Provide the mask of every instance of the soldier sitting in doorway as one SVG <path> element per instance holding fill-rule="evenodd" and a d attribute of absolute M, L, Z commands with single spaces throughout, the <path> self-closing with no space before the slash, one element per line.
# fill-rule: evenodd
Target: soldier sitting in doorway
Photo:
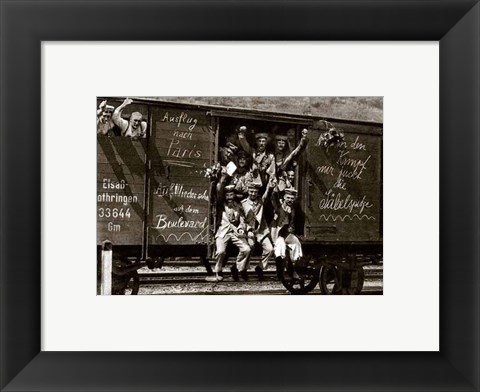
<path fill-rule="evenodd" d="M 234 185 L 225 186 L 225 181 L 221 181 L 218 194 L 217 193 L 218 212 L 219 216 L 218 221 L 219 222 L 217 231 L 215 235 L 216 251 L 215 255 L 216 259 L 215 271 L 217 281 L 223 280 L 223 269 L 227 246 L 230 242 L 240 250 L 236 259 L 236 264 L 232 266 L 231 270 L 234 280 L 238 282 L 239 272 L 244 280 L 248 280 L 247 267 L 251 249 L 247 242 L 245 230 L 246 230 L 244 211 L 241 205 L 235 201 Z"/>
<path fill-rule="evenodd" d="M 286 188 L 284 192 L 283 200 L 280 199 L 277 191 L 273 191 L 272 201 L 275 213 L 271 228 L 271 233 L 274 244 L 274 250 L 277 273 L 280 280 L 287 279 L 298 278 L 298 274 L 295 273 L 294 268 L 295 263 L 303 256 L 302 247 L 298 238 L 295 234 L 295 203 L 297 192 L 295 188 Z M 284 273 L 286 267 L 287 271 L 287 277 Z M 289 253 L 287 256 L 287 250 Z"/>
<path fill-rule="evenodd" d="M 264 203 L 269 196 L 271 191 L 276 185 L 274 180 L 271 180 L 268 184 L 266 190 L 260 199 L 259 194 L 261 185 L 257 183 L 250 183 L 248 187 L 248 198 L 242 201 L 242 206 L 245 212 L 247 228 L 247 235 L 250 247 L 253 249 L 256 242 L 262 246 L 262 254 L 260 263 L 254 268 L 260 280 L 263 280 L 264 276 L 263 271 L 267 268 L 268 262 L 273 252 L 273 247 L 270 238 L 270 231 L 265 219 L 264 212 Z"/>
<path fill-rule="evenodd" d="M 128 97 L 120 106 L 116 108 L 113 114 L 112 118 L 114 123 L 120 128 L 122 136 L 131 137 L 136 139 L 139 138 L 146 138 L 147 122 L 143 120 L 143 115 L 138 112 L 133 112 L 130 117 L 129 121 L 122 118 L 122 113 L 125 107 L 131 104 L 134 101 Z"/>

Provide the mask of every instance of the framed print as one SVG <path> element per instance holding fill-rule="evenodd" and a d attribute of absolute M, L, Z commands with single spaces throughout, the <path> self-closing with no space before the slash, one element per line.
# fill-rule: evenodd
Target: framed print
<path fill-rule="evenodd" d="M 44 174 L 44 259 L 50 261 L 42 267 L 42 350 L 47 351 L 132 351 L 205 351 L 289 351 L 438 350 L 438 270 L 438 257 L 433 253 L 438 247 L 438 206 L 433 197 L 438 191 L 438 109 L 438 44 L 301 43 L 141 43 L 94 44 L 42 43 L 44 98 Z M 177 257 L 193 251 L 192 258 L 206 251 L 206 245 L 191 243 L 190 235 L 198 236 L 205 227 L 191 228 L 187 234 L 175 226 L 181 205 L 188 208 L 194 194 L 201 197 L 194 208 L 207 210 L 208 179 L 189 170 L 203 170 L 206 160 L 193 155 L 208 157 L 215 148 L 205 139 L 212 137 L 222 149 L 237 127 L 246 126 L 246 136 L 254 146 L 251 131 L 261 126 L 264 133 L 282 134 L 297 126 L 298 137 L 313 115 L 274 113 L 258 109 L 249 112 L 236 103 L 227 108 L 199 103 L 207 91 L 219 100 L 281 101 L 282 108 L 290 101 L 312 103 L 312 113 L 320 100 L 355 101 L 366 119 L 370 110 L 359 104 L 375 99 L 358 95 L 385 96 L 385 122 L 389 127 L 383 143 L 379 123 L 324 119 L 306 128 L 309 142 L 299 161 L 309 172 L 299 180 L 300 213 L 306 211 L 308 226 L 300 240 L 304 254 L 330 253 L 327 262 L 334 262 L 332 247 L 327 251 L 326 237 L 337 239 L 349 224 L 363 236 L 380 232 L 379 201 L 380 154 L 384 154 L 384 220 L 388 230 L 384 248 L 388 258 L 384 299 L 380 293 L 381 275 L 374 281 L 369 273 L 363 294 L 370 294 L 368 298 L 344 300 L 341 296 L 322 296 L 316 281 L 316 261 L 297 274 L 310 271 L 302 289 L 312 295 L 292 295 L 273 271 L 274 261 L 267 261 L 267 280 L 260 283 L 253 268 L 260 261 L 252 256 L 248 283 L 241 275 L 236 283 L 230 268 L 235 258 L 223 267 L 224 279 L 219 283 L 216 275 L 199 275 L 204 268 L 197 259 L 195 281 L 173 279 L 176 265 L 182 262 L 186 273 L 193 260 L 166 258 L 161 268 L 140 267 L 138 298 L 96 298 L 94 263 L 69 269 L 97 256 L 93 247 L 76 246 L 68 264 L 62 263 L 72 237 L 76 243 L 94 243 L 92 227 L 101 222 L 96 245 L 101 257 L 101 246 L 107 238 L 113 244 L 112 259 L 122 251 L 139 251 L 143 222 L 147 223 L 147 257 L 163 256 L 161 246 Z M 352 190 L 342 196 L 367 195 L 372 215 L 342 224 L 349 217 L 323 217 L 319 214 L 321 187 L 331 185 L 332 169 L 321 167 L 326 160 L 338 162 L 341 157 L 326 158 L 321 136 L 325 133 L 325 120 L 343 132 L 350 158 L 354 156 L 352 131 L 367 148 L 354 153 L 367 167 L 361 175 L 370 191 L 358 180 L 347 182 Z M 87 114 L 87 102 L 118 107 L 132 100 L 123 110 L 141 113 L 154 128 L 147 138 L 117 135 L 76 138 L 74 150 L 58 148 L 70 108 Z M 90 50 L 107 57 L 140 49 L 149 55 L 149 62 L 136 69 L 134 63 L 128 67 L 131 74 L 174 75 L 179 64 L 189 64 L 191 58 L 211 58 L 221 52 L 216 68 L 203 61 L 182 75 L 181 86 L 177 78 L 153 77 L 142 88 L 144 96 L 90 98 L 96 88 L 107 91 L 136 89 L 136 78 L 123 79 L 123 68 L 110 68 L 107 81 L 95 62 L 82 62 L 91 57 Z M 121 323 L 124 313 L 133 315 L 136 325 L 154 325 L 171 339 L 122 339 L 122 330 L 112 330 L 98 342 L 88 331 L 95 330 L 96 324 Z M 311 340 L 308 334 L 282 340 L 275 325 L 294 330 L 297 320 L 283 315 L 291 306 L 298 313 L 309 314 L 309 323 L 317 324 L 316 333 L 328 335 L 340 334 L 344 338 Z M 215 339 L 208 332 L 203 339 L 191 333 L 191 326 L 200 320 L 205 331 L 211 331 L 226 318 L 240 331 L 247 331 L 247 339 Z M 430 277 L 424 281 L 421 297 L 413 290 L 396 289 L 412 270 Z M 67 225 L 62 211 L 72 211 L 72 205 L 89 212 L 98 208 L 98 219 L 92 220 L 95 214 L 75 214 L 75 226 L 59 232 L 56 228 Z M 155 186 L 146 192 L 149 217 L 157 218 L 153 224 L 141 219 L 145 210 L 139 205 L 146 171 L 150 169 L 147 179 Z M 186 117 L 194 119 L 183 128 L 192 127 L 192 157 L 185 160 L 191 140 L 180 142 L 182 124 L 169 121 Z M 403 196 L 405 181 L 410 189 L 421 189 L 432 196 L 428 205 Z M 91 116 L 80 116 L 67 132 L 82 136 L 85 129 L 93 128 Z M 408 240 L 409 251 L 415 255 L 406 260 L 401 252 L 389 248 L 395 238 Z M 56 75 L 62 75 L 65 68 L 84 77 L 55 84 Z M 351 56 L 357 59 L 353 72 L 332 78 L 339 66 L 348 67 Z M 352 245 L 363 258 L 361 241 L 336 248 L 341 258 Z M 135 238 L 123 235 L 125 220 L 136 222 Z M 414 145 L 409 134 L 405 136 L 405 112 L 415 131 Z M 252 319 L 268 331 L 268 338 L 252 332 Z M 400 63 L 401 77 L 386 80 L 381 71 L 393 72 Z M 235 57 L 256 59 L 249 64 L 220 62 Z M 65 177 L 81 178 L 81 186 L 53 180 Z M 351 93 L 357 97 L 314 97 L 317 90 L 326 95 Z M 151 98 L 158 90 L 167 95 L 181 93 L 174 105 L 175 97 Z M 248 298 L 240 290 L 253 294 L 254 287 L 262 291 L 262 297 Z M 416 159 L 422 159 L 422 170 L 430 176 L 417 176 Z M 69 282 L 58 278 L 57 270 L 76 277 Z M 284 55 L 286 59 L 272 68 L 267 61 Z M 357 337 L 370 334 L 373 329 L 378 331 L 374 342 Z M 418 215 L 427 223 L 412 227 L 412 217 Z M 323 323 L 323 313 L 336 315 L 329 323 Z M 121 192 L 132 191 L 131 207 Z M 162 312 L 149 312 L 152 299 Z M 350 334 L 351 318 L 361 320 Z M 291 97 L 263 96 L 282 91 Z M 207 260 L 213 270 L 217 261 L 212 254 Z M 176 61 L 161 61 L 167 51 Z M 58 97 L 69 95 L 71 89 L 76 95 L 59 102 Z M 69 307 L 64 306 L 65 297 L 56 293 L 68 293 Z M 196 294 L 177 296 L 175 292 L 189 293 L 197 287 Z M 192 107 L 183 102 L 189 98 L 198 102 Z M 68 175 L 58 162 L 68 162 Z M 328 148 L 329 155 L 340 151 L 334 146 Z M 169 294 L 148 298 L 150 292 Z M 412 331 L 411 317 L 416 317 L 417 325 Z M 389 332 L 395 329 L 404 330 L 400 336 Z M 293 284 L 291 290 L 302 290 L 301 284 Z M 133 258 L 132 266 L 146 264 Z M 213 179 L 215 191 L 222 183 Z M 109 184 L 121 184 L 110 192 Z M 310 309 L 318 307 L 319 313 L 310 314 Z M 323 58 L 336 59 L 323 65 Z M 228 83 L 211 83 L 215 80 L 228 80 Z M 195 220 L 189 211 L 185 220 Z M 164 272 L 171 283 L 162 281 Z M 321 110 L 324 117 L 330 104 Z M 406 93 L 409 101 L 398 98 Z M 307 194 L 308 177 L 312 184 Z M 272 151 L 272 144 L 267 143 L 266 149 Z M 404 151 L 412 158 L 406 161 Z M 269 294 L 269 286 L 276 294 Z"/>
<path fill-rule="evenodd" d="M 18 2 L 2 0 L 1 70 L 1 150 L 2 163 L 1 234 L 1 389 L 6 391 L 35 390 L 415 390 L 479 391 L 478 203 L 479 199 L 478 133 L 479 77 L 479 5 L 477 1 L 354 2 L 198 2 L 46 1 Z M 57 117 L 46 109 L 49 89 L 41 90 L 47 58 L 42 56 L 43 44 L 52 42 L 59 47 L 66 41 L 100 42 L 96 57 L 85 60 L 86 66 L 97 70 L 101 79 L 114 81 L 116 89 L 88 92 L 97 107 L 96 97 L 143 97 L 152 76 L 163 60 L 185 74 L 201 64 L 226 72 L 236 56 L 227 50 L 236 49 L 243 61 L 242 47 L 232 41 L 289 41 L 291 47 L 318 41 L 433 41 L 439 44 L 440 69 L 432 69 L 432 75 L 440 75 L 439 119 L 429 120 L 434 129 L 439 120 L 439 141 L 424 144 L 439 152 L 440 164 L 440 200 L 435 201 L 421 186 L 408 187 L 419 179 L 432 180 L 429 162 L 418 160 L 410 176 L 400 177 L 406 198 L 414 198 L 427 209 L 439 205 L 440 228 L 437 250 L 426 244 L 422 251 L 440 258 L 440 277 L 420 264 L 411 270 L 412 279 L 401 283 L 420 300 L 438 289 L 440 293 L 439 331 L 432 330 L 432 342 L 439 335 L 439 349 L 380 351 L 375 344 L 382 332 L 402 342 L 402 335 L 425 326 L 421 315 L 405 321 L 405 328 L 362 331 L 363 316 L 347 317 L 342 332 L 323 334 L 312 319 L 326 325 L 336 317 L 335 309 L 327 312 L 315 302 L 307 312 L 295 311 L 295 296 L 288 297 L 289 309 L 278 308 L 276 330 L 285 327 L 285 334 L 269 330 L 263 340 L 279 339 L 279 349 L 260 350 L 250 343 L 262 341 L 237 324 L 198 303 L 198 310 L 184 322 L 184 350 L 165 344 L 176 340 L 165 331 L 176 324 L 166 316 L 160 329 L 157 323 L 140 323 L 131 297 L 91 297 L 96 302 L 109 300 L 123 320 L 111 326 L 88 305 L 72 302 L 72 293 L 59 291 L 50 296 L 50 274 L 41 264 L 59 263 L 58 272 L 71 266 L 84 247 L 73 229 L 90 202 L 78 197 L 84 178 L 69 169 L 70 161 L 52 160 L 44 132 Z M 83 107 L 67 103 L 82 93 L 78 81 L 86 77 L 72 67 L 55 72 L 64 86 L 72 86 L 68 96 L 58 96 L 58 119 L 68 112 L 72 118 L 61 123 L 62 132 L 52 146 L 83 152 L 82 136 L 75 126 L 84 114 Z M 177 62 L 165 50 L 160 60 L 151 54 L 149 44 L 136 41 L 189 41 L 176 45 L 182 49 L 204 48 L 205 41 L 219 41 L 216 51 L 226 50 L 221 62 L 208 51 L 192 55 L 190 62 Z M 56 211 L 65 217 L 65 225 L 49 228 L 45 210 L 51 198 L 45 184 L 51 181 L 61 184 L 63 199 L 71 201 L 69 208 Z M 74 349 L 44 344 L 51 338 L 44 318 L 52 299 L 65 309 L 64 318 L 56 319 L 57 334 L 80 345 Z M 318 342 L 361 340 L 364 350 L 318 350 Z M 406 112 L 401 136 L 413 145 L 424 135 Z M 171 302 L 170 314 L 150 300 L 149 311 L 159 317 L 181 312 L 182 301 Z M 406 231 L 406 238 L 424 225 L 426 239 L 430 222 L 415 213 L 415 220 Z M 78 266 L 78 273 L 59 275 L 75 292 L 76 282 L 88 267 Z M 429 50 L 427 45 L 406 61 L 413 67 L 427 66 L 421 53 Z M 118 53 L 102 52 L 102 42 L 135 41 L 126 46 L 116 45 Z M 143 61 L 148 72 L 128 75 L 128 63 Z M 397 245 L 404 258 L 416 257 L 407 240 Z M 338 72 L 346 63 L 350 70 L 363 66 L 353 54 L 351 60 L 337 65 Z M 122 87 L 130 76 L 137 81 L 138 88 L 125 92 Z M 71 326 L 88 317 L 92 327 L 76 330 Z M 95 349 L 87 343 L 95 335 L 105 345 Z M 421 82 L 411 90 L 412 100 L 418 99 Z M 48 168 L 52 162 L 62 176 L 57 179 Z M 219 333 L 207 323 L 216 314 Z M 185 79 L 177 78 L 179 95 L 186 86 Z M 140 352 L 123 343 L 142 342 Z M 59 254 L 46 252 L 52 244 L 58 244 Z M 312 57 L 297 59 L 305 64 L 319 54 L 312 51 Z M 88 171 L 89 161 L 76 163 Z M 343 46 L 343 52 L 354 54 L 352 47 Z M 284 87 L 279 76 L 277 97 Z M 425 103 L 437 107 L 436 98 Z M 174 82 L 178 72 L 167 75 Z M 322 61 L 335 61 L 335 57 L 325 57 Z M 213 86 L 219 80 L 206 79 Z M 120 78 L 116 70 L 126 70 Z M 309 340 L 314 350 L 306 349 Z M 221 83 L 228 84 L 230 74 Z M 81 44 L 72 50 L 82 51 Z"/>

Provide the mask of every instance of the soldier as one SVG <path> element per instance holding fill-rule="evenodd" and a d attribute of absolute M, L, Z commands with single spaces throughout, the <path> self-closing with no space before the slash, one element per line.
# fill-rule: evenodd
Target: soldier
<path fill-rule="evenodd" d="M 110 135 L 114 132 L 115 125 L 112 119 L 112 114 L 114 110 L 114 107 L 110 105 L 107 105 L 107 101 L 105 100 L 100 103 L 100 104 L 97 110 L 97 134 L 106 135 Z"/>
<path fill-rule="evenodd" d="M 261 187 L 261 182 L 259 178 L 255 178 L 255 177 L 250 167 L 249 160 L 249 155 L 245 151 L 241 150 L 237 153 L 237 170 L 233 175 L 231 180 L 231 184 L 235 185 L 235 190 L 236 198 L 240 201 L 244 199 L 248 196 L 248 188 L 249 184 L 254 183 L 258 183 Z"/>
<path fill-rule="evenodd" d="M 285 170 L 292 167 L 296 158 L 304 151 L 308 143 L 308 137 L 307 139 L 308 130 L 303 128 L 302 133 L 302 137 L 297 147 L 293 151 L 289 153 L 287 148 L 289 140 L 289 136 L 277 135 L 276 137 L 275 154 L 276 172 L 277 176 L 283 176 Z"/>
<path fill-rule="evenodd" d="M 220 162 L 222 166 L 226 166 L 229 162 L 233 162 L 235 161 L 235 157 L 238 150 L 238 147 L 230 143 L 229 143 L 225 146 L 220 148 L 219 150 Z"/>
<path fill-rule="evenodd" d="M 259 133 L 255 134 L 256 144 L 256 149 L 253 149 L 249 144 L 245 136 L 246 126 L 239 127 L 238 136 L 239 142 L 241 146 L 247 153 L 251 155 L 253 159 L 253 163 L 252 167 L 254 172 L 258 170 L 263 185 L 267 185 L 269 178 L 275 177 L 275 160 L 274 156 L 266 151 L 266 148 L 269 138 L 267 133 Z"/>
<path fill-rule="evenodd" d="M 284 161 L 288 154 L 289 149 L 288 146 L 288 137 L 283 135 L 275 135 L 275 158 L 276 166 L 277 168 L 281 166 L 284 162 Z"/>
<path fill-rule="evenodd" d="M 294 188 L 295 186 L 295 171 L 293 168 L 289 168 L 285 171 L 284 171 L 283 175 L 278 178 L 278 184 L 277 188 L 280 193 L 280 197 L 282 197 L 285 190 L 285 189 L 290 188 Z"/>
<path fill-rule="evenodd" d="M 262 248 L 262 254 L 260 264 L 256 266 L 255 271 L 261 281 L 264 278 L 263 271 L 267 268 L 268 262 L 273 252 L 273 247 L 269 236 L 270 232 L 263 213 L 264 208 L 263 205 L 265 201 L 268 197 L 271 191 L 275 186 L 274 180 L 271 180 L 268 185 L 262 197 L 259 199 L 259 192 L 261 185 L 256 183 L 251 183 L 248 187 L 248 198 L 242 201 L 242 206 L 245 212 L 247 228 L 247 234 L 251 248 L 253 249 L 255 242 L 261 244 Z"/>
<path fill-rule="evenodd" d="M 145 138 L 146 136 L 147 122 L 142 120 L 144 116 L 138 112 L 133 112 L 130 117 L 129 122 L 121 117 L 122 112 L 125 107 L 131 104 L 134 101 L 128 97 L 120 106 L 116 108 L 114 112 L 112 117 L 113 121 L 121 130 L 121 135 L 124 136 L 136 138 Z"/>
<path fill-rule="evenodd" d="M 272 222 L 271 229 L 272 240 L 274 241 L 274 248 L 275 260 L 277 268 L 277 273 L 280 280 L 285 279 L 292 279 L 284 276 L 284 267 L 287 265 L 287 270 L 295 277 L 299 276 L 293 271 L 293 266 L 303 255 L 301 244 L 299 240 L 295 235 L 295 210 L 294 205 L 297 193 L 296 189 L 292 188 L 287 188 L 284 192 L 284 197 L 282 201 L 279 198 L 278 192 L 274 191 L 272 201 L 275 212 L 274 218 Z M 289 252 L 289 257 L 287 260 L 287 249 Z M 288 265 L 286 262 L 288 259 Z"/>
<path fill-rule="evenodd" d="M 217 195 L 219 207 L 219 223 L 217 231 L 215 235 L 216 247 L 216 263 L 215 267 L 216 277 L 218 281 L 223 280 L 223 273 L 224 261 L 226 254 L 226 249 L 229 242 L 233 243 L 239 250 L 235 265 L 231 269 L 234 280 L 238 281 L 239 272 L 244 280 L 248 280 L 248 275 L 247 271 L 249 254 L 251 250 L 245 238 L 245 228 L 246 230 L 243 207 L 235 201 L 234 188 L 233 184 L 225 187 L 221 186 L 219 194 Z M 222 191 L 224 191 L 224 197 L 222 197 Z"/>

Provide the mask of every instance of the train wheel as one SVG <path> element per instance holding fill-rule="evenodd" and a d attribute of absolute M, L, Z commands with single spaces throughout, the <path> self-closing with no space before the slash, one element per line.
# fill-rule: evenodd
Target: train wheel
<path fill-rule="evenodd" d="M 321 267 L 319 275 L 319 284 L 321 292 L 325 295 L 329 295 L 341 293 L 341 286 L 339 279 L 339 275 L 336 266 L 325 266 L 325 265 Z"/>
<path fill-rule="evenodd" d="M 295 267 L 295 271 L 294 278 L 290 279 L 283 279 L 282 283 L 287 290 L 291 293 L 297 295 L 306 294 L 314 289 L 317 284 L 319 279 L 318 270 L 314 268 L 314 264 L 313 259 L 309 259 L 303 258 Z"/>

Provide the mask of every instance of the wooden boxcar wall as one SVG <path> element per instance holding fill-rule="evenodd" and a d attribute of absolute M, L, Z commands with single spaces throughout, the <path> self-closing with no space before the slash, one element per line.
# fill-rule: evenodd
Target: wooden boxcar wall
<path fill-rule="evenodd" d="M 205 177 L 205 169 L 214 163 L 216 148 L 216 118 L 208 114 L 207 110 L 160 103 L 143 104 L 137 102 L 125 108 L 123 115 L 127 119 L 133 111 L 140 111 L 147 121 L 148 138 L 138 140 L 122 137 L 97 136 L 97 245 L 108 239 L 116 245 L 184 245 L 200 244 L 208 242 L 211 197 L 209 179 Z M 309 132 L 309 144 L 302 158 L 297 177 L 301 207 L 305 214 L 304 240 L 335 242 L 373 242 L 382 240 L 382 126 L 378 124 L 368 124 L 338 121 L 330 123 L 345 134 L 344 142 L 327 148 L 321 145 L 321 135 L 326 131 L 325 127 L 312 127 Z M 116 107 L 124 100 L 114 100 L 107 102 Z M 274 116 L 269 120 L 275 122 Z"/>
<path fill-rule="evenodd" d="M 145 205 L 145 192 L 147 143 L 147 139 L 133 140 L 127 137 L 116 136 L 110 137 L 97 134 L 97 245 L 101 245 L 103 241 L 109 240 L 118 245 L 142 245 L 144 237 Z M 129 117 L 130 113 L 137 111 L 143 114 L 148 119 L 148 109 L 147 105 L 131 104 L 124 111 L 124 116 Z M 116 107 L 123 101 L 115 102 L 107 102 Z"/>
<path fill-rule="evenodd" d="M 208 238 L 210 202 L 210 181 L 205 175 L 206 168 L 212 165 L 214 158 L 214 141 L 215 133 L 211 124 L 212 118 L 204 111 L 161 106 L 152 106 L 151 111 L 152 129 L 149 146 L 150 167 L 149 172 L 150 195 L 148 213 L 148 245 L 184 245 L 206 243 Z"/>
<path fill-rule="evenodd" d="M 306 218 L 305 227 L 306 238 L 310 240 L 342 242 L 373 242 L 382 240 L 382 136 L 383 128 L 379 125 L 368 125 L 337 122 L 332 122 L 335 128 L 344 132 L 344 141 L 329 147 L 322 146 L 322 140 L 321 136 L 327 128 L 313 129 L 309 132 L 310 142 L 307 149 L 306 170 L 307 174 L 303 189 L 303 206 Z"/>
<path fill-rule="evenodd" d="M 205 170 L 214 160 L 215 131 L 211 125 L 212 118 L 205 111 L 154 104 L 147 105 L 134 103 L 124 109 L 121 117 L 128 119 L 131 113 L 137 111 L 143 114 L 147 124 L 148 138 L 136 140 L 126 137 L 97 135 L 97 245 L 101 245 L 103 241 L 110 240 L 115 245 L 186 245 L 206 243 L 208 237 L 210 204 L 210 186 L 209 179 L 205 177 Z M 116 107 L 124 100 L 109 100 L 108 103 Z"/>

